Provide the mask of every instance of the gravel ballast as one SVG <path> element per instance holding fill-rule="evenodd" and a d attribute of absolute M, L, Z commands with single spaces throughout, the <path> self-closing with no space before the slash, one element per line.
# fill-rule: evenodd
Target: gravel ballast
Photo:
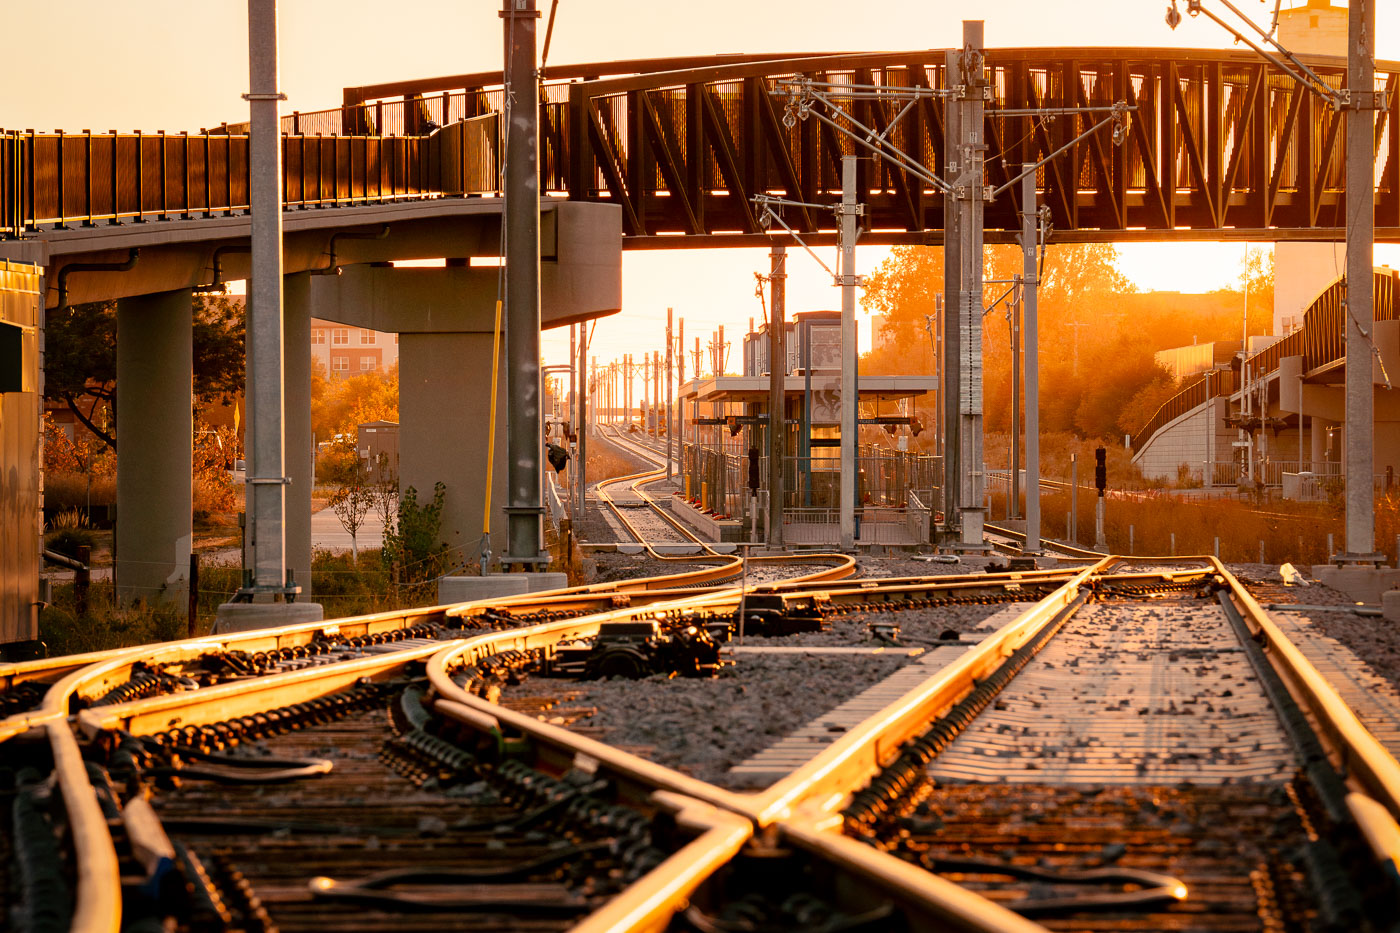
<path fill-rule="evenodd" d="M 953 606 L 888 613 L 855 613 L 829 618 L 827 631 L 784 637 L 745 636 L 743 647 L 851 647 L 868 649 L 860 654 L 796 653 L 769 654 L 726 650 L 726 657 L 737 661 L 714 678 L 699 679 L 655 677 L 642 680 L 579 681 L 534 677 L 506 690 L 502 703 L 530 698 L 558 698 L 558 709 L 541 716 L 571 718 L 570 711 L 593 711 L 567 724 L 612 745 L 627 748 L 655 762 L 716 784 L 730 783 L 726 771 L 924 655 L 922 650 L 946 637 L 975 631 L 987 618 L 1010 608 L 1001 604 Z M 891 644 L 872 636 L 868 623 L 872 619 L 901 625 L 899 644 Z"/>

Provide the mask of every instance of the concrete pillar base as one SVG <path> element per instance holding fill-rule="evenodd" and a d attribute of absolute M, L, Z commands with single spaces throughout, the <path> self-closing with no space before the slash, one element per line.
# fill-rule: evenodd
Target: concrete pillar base
<path fill-rule="evenodd" d="M 1382 617 L 1388 622 L 1400 622 L 1400 590 L 1388 590 L 1382 594 Z"/>
<path fill-rule="evenodd" d="M 1382 594 L 1392 590 L 1400 589 L 1400 569 L 1351 566 L 1318 566 L 1313 567 L 1313 574 L 1321 583 L 1341 592 L 1358 602 L 1373 605 L 1382 605 Z"/>
<path fill-rule="evenodd" d="M 279 603 L 223 603 L 218 608 L 212 634 L 222 634 L 272 628 L 301 623 L 319 621 L 325 617 L 322 604 L 305 602 Z"/>
<path fill-rule="evenodd" d="M 445 605 L 506 596 L 512 596 L 564 588 L 568 586 L 567 574 L 558 572 L 491 574 L 484 576 L 470 576 L 444 577 L 439 580 L 438 595 L 438 605 Z"/>

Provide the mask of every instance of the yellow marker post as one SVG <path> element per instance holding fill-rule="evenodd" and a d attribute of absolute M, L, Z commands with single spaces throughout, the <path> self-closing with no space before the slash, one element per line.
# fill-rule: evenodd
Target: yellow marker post
<path fill-rule="evenodd" d="M 490 394 L 486 475 L 483 518 L 482 567 L 482 574 L 485 575 L 489 561 L 490 547 L 489 539 L 490 531 L 492 491 L 492 477 L 494 461 L 495 431 L 499 366 L 499 354 L 502 324 L 502 302 L 499 298 L 496 302 Z"/>

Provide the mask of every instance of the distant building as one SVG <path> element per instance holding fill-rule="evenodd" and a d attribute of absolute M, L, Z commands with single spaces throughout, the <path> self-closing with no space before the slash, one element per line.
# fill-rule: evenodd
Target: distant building
<path fill-rule="evenodd" d="M 1160 366 L 1169 371 L 1178 382 L 1185 378 L 1214 369 L 1229 369 L 1231 362 L 1240 350 L 1240 343 L 1236 341 L 1217 341 L 1159 351 L 1154 354 L 1154 361 Z"/>
<path fill-rule="evenodd" d="M 876 314 L 871 316 L 871 351 L 876 352 L 882 351 L 893 345 L 895 338 L 893 330 L 890 326 L 889 315 L 885 314 Z"/>
<path fill-rule="evenodd" d="M 330 377 L 341 378 L 391 368 L 398 363 L 398 335 L 313 318 L 311 322 L 311 351 L 313 361 L 321 364 Z"/>

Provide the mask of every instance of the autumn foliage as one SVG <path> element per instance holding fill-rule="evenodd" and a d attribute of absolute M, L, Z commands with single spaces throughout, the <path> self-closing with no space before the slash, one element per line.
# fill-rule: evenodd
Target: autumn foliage
<path fill-rule="evenodd" d="M 1178 388 L 1175 378 L 1154 362 L 1155 351 L 1211 341 L 1240 341 L 1245 275 L 1250 279 L 1249 330 L 1253 335 L 1267 332 L 1272 306 L 1272 258 L 1254 253 L 1238 288 L 1200 296 L 1166 292 L 1139 292 L 1117 269 L 1117 249 L 1108 243 L 1049 246 L 1038 293 L 1041 432 L 1114 442 L 1121 447 L 1123 435 L 1135 432 Z M 935 373 L 933 333 L 936 328 L 936 298 L 943 290 L 942 248 L 899 247 L 866 281 L 865 308 L 886 315 L 889 341 L 862 361 L 863 372 L 890 374 Z M 984 404 L 986 431 L 1008 433 L 1011 427 L 1011 353 L 1009 308 L 1005 302 L 983 318 Z M 1006 282 L 1022 272 L 1022 254 L 1015 246 L 989 246 L 983 276 L 989 282 Z M 983 304 L 990 305 L 1010 288 L 1008 284 L 987 284 Z"/>

